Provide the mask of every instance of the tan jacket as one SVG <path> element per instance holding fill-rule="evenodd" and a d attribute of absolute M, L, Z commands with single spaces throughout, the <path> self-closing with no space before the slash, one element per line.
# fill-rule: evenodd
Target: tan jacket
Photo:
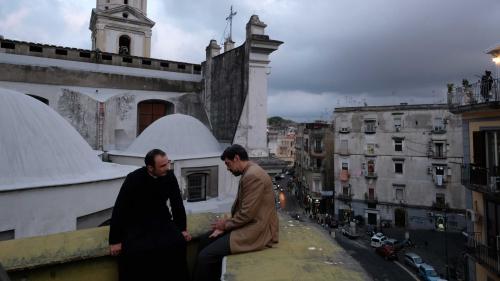
<path fill-rule="evenodd" d="M 226 230 L 231 231 L 230 240 L 231 254 L 260 250 L 269 247 L 278 242 L 279 223 L 275 206 L 275 200 L 273 190 L 272 181 L 268 174 L 259 166 L 256 164 L 249 162 L 249 164 L 243 173 L 240 180 L 237 196 L 231 210 L 232 218 L 226 222 Z"/>

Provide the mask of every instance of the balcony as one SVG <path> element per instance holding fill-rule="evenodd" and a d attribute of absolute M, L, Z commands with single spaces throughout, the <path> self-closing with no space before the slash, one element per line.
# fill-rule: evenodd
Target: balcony
<path fill-rule="evenodd" d="M 428 157 L 435 159 L 446 159 L 447 157 L 446 151 L 442 150 L 429 150 L 428 155 Z"/>
<path fill-rule="evenodd" d="M 500 108 L 500 95 L 499 80 L 494 78 L 491 87 L 488 85 L 481 85 L 480 81 L 464 87 L 457 87 L 450 93 L 448 93 L 448 104 L 449 108 L 452 113 L 461 113 L 480 109 L 495 108 Z"/>
<path fill-rule="evenodd" d="M 445 210 L 450 209 L 449 204 L 445 202 L 439 201 L 437 201 L 432 203 L 432 208 L 436 210 Z"/>
<path fill-rule="evenodd" d="M 364 175 L 366 179 L 377 179 L 377 177 L 378 177 L 376 172 L 365 172 Z"/>
<path fill-rule="evenodd" d="M 340 193 L 336 195 L 336 198 L 341 201 L 345 202 L 349 202 L 352 201 L 353 195 L 352 193 Z"/>
<path fill-rule="evenodd" d="M 321 158 L 325 157 L 325 153 L 326 154 L 324 149 L 320 148 L 315 148 L 310 150 L 312 151 L 310 152 L 311 156 L 319 158 Z"/>
<path fill-rule="evenodd" d="M 344 156 L 350 155 L 349 149 L 345 148 L 341 148 L 338 150 L 338 154 L 341 155 L 346 155 Z"/>
<path fill-rule="evenodd" d="M 365 202 L 368 204 L 376 204 L 378 203 L 378 199 L 375 195 L 371 195 L 367 193 L 365 193 Z"/>
<path fill-rule="evenodd" d="M 500 275 L 500 251 L 495 247 L 488 246 L 481 242 L 481 233 L 473 233 L 468 235 L 466 246 L 466 250 L 469 255 L 473 256 L 476 261 L 481 264 L 488 268 L 496 274 Z"/>
<path fill-rule="evenodd" d="M 462 166 L 462 184 L 466 187 L 472 190 L 484 193 L 491 194 L 496 194 L 500 193 L 500 167 L 494 166 L 489 169 L 478 165 L 470 164 L 466 164 Z"/>

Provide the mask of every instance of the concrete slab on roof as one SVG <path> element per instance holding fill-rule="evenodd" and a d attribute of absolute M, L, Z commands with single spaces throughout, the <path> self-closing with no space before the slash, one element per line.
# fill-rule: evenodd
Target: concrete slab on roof
<path fill-rule="evenodd" d="M 30 56 L 9 54 L 5 53 L 0 53 L 0 63 L 19 65 L 29 65 L 45 67 L 58 67 L 67 69 L 103 73 L 119 74 L 142 77 L 160 78 L 163 79 L 185 81 L 200 82 L 203 77 L 199 74 L 194 74 L 173 72 L 138 68 L 126 67 L 110 65 L 91 63 L 66 60 Z"/>

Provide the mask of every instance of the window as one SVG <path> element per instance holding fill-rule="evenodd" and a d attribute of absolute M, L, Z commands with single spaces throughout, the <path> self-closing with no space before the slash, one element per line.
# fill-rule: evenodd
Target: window
<path fill-rule="evenodd" d="M 10 240 L 15 239 L 15 230 L 11 229 L 13 230 L 0 231 L 0 241 Z"/>
<path fill-rule="evenodd" d="M 158 119 L 168 114 L 172 114 L 174 112 L 174 108 L 173 104 L 164 101 L 156 100 L 148 100 L 138 103 L 138 123 L 137 136 L 152 123 Z"/>
<path fill-rule="evenodd" d="M 124 13 L 122 14 L 123 18 L 128 18 L 128 13 Z"/>
<path fill-rule="evenodd" d="M 437 186 L 443 186 L 443 185 L 445 181 L 445 174 L 446 166 L 435 166 L 434 169 L 434 181 Z"/>
<path fill-rule="evenodd" d="M 341 154 L 347 154 L 348 152 L 348 140 L 341 140 L 340 151 Z"/>
<path fill-rule="evenodd" d="M 350 195 L 350 188 L 347 186 L 345 186 L 342 188 L 342 192 L 343 196 L 347 196 L 346 197 Z"/>
<path fill-rule="evenodd" d="M 396 139 L 394 140 L 395 150 L 397 152 L 402 152 L 403 150 L 403 140 L 401 139 Z"/>
<path fill-rule="evenodd" d="M 322 143 L 321 139 L 317 138 L 314 141 L 314 152 L 317 153 L 321 153 L 322 151 Z"/>
<path fill-rule="evenodd" d="M 371 155 L 375 154 L 375 144 L 367 144 L 367 154 Z"/>
<path fill-rule="evenodd" d="M 403 188 L 396 188 L 395 191 L 395 196 L 397 201 L 403 201 L 404 199 L 404 192 Z"/>
<path fill-rule="evenodd" d="M 130 55 L 130 51 L 131 41 L 130 37 L 126 35 L 123 35 L 119 37 L 119 48 L 118 53 L 121 55 Z"/>
<path fill-rule="evenodd" d="M 348 170 L 348 163 L 343 162 L 341 165 L 343 171 L 344 170 Z"/>
<path fill-rule="evenodd" d="M 365 133 L 375 133 L 376 127 L 376 120 L 365 120 Z"/>
<path fill-rule="evenodd" d="M 316 168 L 319 168 L 317 169 L 321 168 L 322 164 L 322 160 L 320 159 L 316 159 Z"/>
<path fill-rule="evenodd" d="M 362 168 L 365 172 L 365 176 L 368 177 L 376 177 L 375 168 L 375 160 L 373 159 L 369 159 L 371 160 L 367 160 L 366 165 L 366 167 L 363 162 L 363 166 Z"/>
<path fill-rule="evenodd" d="M 440 131 L 444 131 L 444 121 L 442 117 L 436 117 L 438 118 L 434 118 L 433 131 L 439 132 Z"/>
<path fill-rule="evenodd" d="M 368 199 L 370 200 L 374 200 L 375 198 L 375 190 L 373 188 L 369 188 L 368 191 Z"/>
<path fill-rule="evenodd" d="M 396 131 L 400 131 L 402 125 L 401 116 L 395 116 L 394 119 L 394 126 Z"/>
<path fill-rule="evenodd" d="M 445 204 L 445 194 L 441 193 L 436 193 L 436 204 L 440 206 L 444 206 Z"/>
<path fill-rule="evenodd" d="M 438 158 L 442 158 L 446 157 L 445 150 L 444 142 L 434 142 L 433 157 Z"/>
<path fill-rule="evenodd" d="M 128 5 L 128 0 L 124 0 L 124 4 L 127 5 Z"/>
<path fill-rule="evenodd" d="M 395 173 L 399 174 L 403 174 L 403 162 L 401 161 L 395 161 L 394 164 Z"/>
<path fill-rule="evenodd" d="M 197 173 L 196 174 L 192 174 L 188 176 L 187 175 L 188 191 L 188 196 L 187 201 L 189 202 L 193 202 L 206 200 L 207 177 L 207 174 Z"/>

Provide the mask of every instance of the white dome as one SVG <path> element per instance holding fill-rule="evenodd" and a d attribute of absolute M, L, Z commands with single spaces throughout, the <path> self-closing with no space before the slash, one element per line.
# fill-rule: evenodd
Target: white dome
<path fill-rule="evenodd" d="M 172 114 L 158 119 L 145 129 L 129 147 L 126 152 L 143 155 L 152 149 L 157 148 L 164 150 L 171 159 L 181 159 L 203 157 L 211 157 L 221 155 L 221 148 L 219 143 L 207 127 L 197 119 L 191 116 L 180 114 Z"/>
<path fill-rule="evenodd" d="M 101 161 L 87 143 L 73 127 L 62 117 L 48 106 L 37 100 L 22 93 L 0 88 L 0 139 L 0 190 L 4 190 L 78 183 L 105 179 L 116 178 L 126 175 L 126 171 L 130 171 L 130 167 L 126 166 L 110 165 Z"/>

